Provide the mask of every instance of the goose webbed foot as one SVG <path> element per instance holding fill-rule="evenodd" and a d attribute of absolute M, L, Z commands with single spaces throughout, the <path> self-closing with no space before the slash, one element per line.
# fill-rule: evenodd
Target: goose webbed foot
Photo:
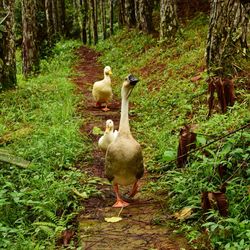
<path fill-rule="evenodd" d="M 119 199 L 118 198 L 115 204 L 111 207 L 118 208 L 126 207 L 130 204 L 129 203 L 124 201 L 125 200 Z"/>
<path fill-rule="evenodd" d="M 103 107 L 102 109 L 105 113 L 106 112 L 110 110 L 107 106 L 107 103 L 104 109 Z"/>
<path fill-rule="evenodd" d="M 114 189 L 116 196 L 116 202 L 112 207 L 118 208 L 125 207 L 129 205 L 129 203 L 123 200 L 122 199 L 119 194 L 119 191 L 118 184 L 114 184 Z"/>

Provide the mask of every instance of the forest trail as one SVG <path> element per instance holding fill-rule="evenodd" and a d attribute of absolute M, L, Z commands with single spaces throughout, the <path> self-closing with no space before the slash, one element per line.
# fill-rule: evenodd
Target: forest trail
<path fill-rule="evenodd" d="M 73 77 L 73 81 L 78 87 L 80 91 L 84 96 L 83 101 L 79 106 L 79 110 L 87 121 L 82 128 L 82 131 L 88 135 L 94 145 L 92 154 L 93 162 L 82 162 L 83 170 L 88 172 L 90 177 L 97 177 L 101 179 L 98 185 L 101 195 L 89 199 L 84 202 L 85 209 L 79 217 L 79 223 L 78 236 L 84 249 L 87 250 L 110 250 L 114 249 L 119 250 L 131 250 L 135 249 L 146 250 L 187 250 L 192 249 L 187 243 L 186 239 L 179 235 L 174 234 L 172 229 L 166 226 L 156 225 L 163 217 L 165 221 L 169 216 L 164 211 L 164 204 L 155 194 L 144 188 L 146 181 L 153 177 L 146 173 L 141 182 L 141 189 L 129 206 L 123 209 L 112 208 L 115 198 L 112 187 L 107 181 L 104 174 L 104 154 L 97 148 L 97 142 L 100 135 L 93 135 L 92 131 L 94 127 L 98 127 L 104 130 L 106 119 L 112 119 L 117 130 L 120 117 L 120 106 L 119 97 L 114 96 L 112 104 L 109 105 L 110 111 L 106 112 L 94 107 L 94 103 L 91 92 L 93 83 L 94 82 L 103 78 L 103 66 L 97 62 L 99 54 L 93 50 L 82 46 L 77 52 L 79 58 L 74 68 L 77 75 Z M 106 218 L 119 216 L 123 217 L 121 221 L 114 223 L 109 223 L 104 220 Z M 121 192 L 123 193 L 129 190 L 125 187 Z M 114 83 L 118 85 L 123 83 Z"/>

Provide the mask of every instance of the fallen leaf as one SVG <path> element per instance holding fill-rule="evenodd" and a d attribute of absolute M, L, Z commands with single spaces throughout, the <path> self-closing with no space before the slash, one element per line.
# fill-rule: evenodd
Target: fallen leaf
<path fill-rule="evenodd" d="M 201 79 L 203 77 L 200 75 L 198 75 L 191 78 L 192 83 L 193 82 L 195 82 Z"/>
<path fill-rule="evenodd" d="M 122 217 L 108 217 L 110 218 L 105 218 L 105 221 L 111 223 L 113 223 L 118 222 L 122 220 Z"/>
<path fill-rule="evenodd" d="M 183 220 L 189 218 L 191 216 L 192 212 L 193 209 L 189 207 L 186 207 L 184 208 L 180 211 L 175 213 L 174 216 L 176 219 Z"/>

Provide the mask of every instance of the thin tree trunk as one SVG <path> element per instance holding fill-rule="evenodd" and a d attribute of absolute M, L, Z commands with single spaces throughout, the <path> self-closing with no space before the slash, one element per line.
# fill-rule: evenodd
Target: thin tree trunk
<path fill-rule="evenodd" d="M 76 12 L 78 23 L 78 25 L 80 29 L 80 35 L 82 42 L 83 40 L 83 22 L 82 7 L 82 2 L 78 0 L 76 2 Z"/>
<path fill-rule="evenodd" d="M 61 35 L 62 33 L 62 4 L 61 0 L 57 0 L 57 5 L 56 3 L 57 7 L 57 19 L 58 31 Z"/>
<path fill-rule="evenodd" d="M 110 6 L 109 10 L 110 14 L 109 13 L 110 19 L 110 35 L 113 35 L 114 31 L 113 27 L 114 19 L 114 9 L 113 0 L 109 0 L 109 8 Z"/>
<path fill-rule="evenodd" d="M 107 36 L 106 33 L 106 5 L 105 0 L 102 0 L 101 3 L 101 7 L 102 21 L 102 25 L 103 39 L 105 40 Z"/>
<path fill-rule="evenodd" d="M 98 42 L 98 35 L 97 24 L 96 20 L 97 22 L 96 15 L 96 8 L 95 10 L 96 5 L 94 0 L 91 0 L 91 5 L 92 21 L 92 28 L 93 32 L 94 44 L 97 44 Z"/>
<path fill-rule="evenodd" d="M 52 0 L 52 14 L 53 30 L 54 32 L 52 33 L 57 34 L 59 30 L 58 27 L 58 19 L 57 6 L 57 2 L 56 0 Z"/>
<path fill-rule="evenodd" d="M 1 25 L 5 27 L 6 32 L 0 32 L 0 35 L 2 35 L 2 39 L 0 39 L 0 91 L 3 89 L 13 88 L 15 87 L 17 82 L 16 79 L 16 69 L 15 48 L 14 25 L 14 0 L 6 0 L 5 2 L 5 6 L 1 6 L 1 9 L 7 11 L 4 11 L 4 16 L 2 20 L 1 18 L 2 23 Z"/>
<path fill-rule="evenodd" d="M 90 2 L 88 2 L 88 44 L 91 45 L 92 43 L 92 11 L 91 7 L 92 9 L 91 5 L 92 6 Z"/>
<path fill-rule="evenodd" d="M 61 0 L 61 6 L 62 10 L 61 14 L 62 30 L 63 34 L 66 34 L 65 25 L 66 27 L 65 23 L 66 15 L 65 4 L 65 0 Z"/>
<path fill-rule="evenodd" d="M 177 9 L 176 4 L 176 0 L 161 0 L 160 3 L 160 37 L 163 41 L 163 39 L 167 39 L 171 41 L 175 38 L 176 33 L 178 29 Z"/>
<path fill-rule="evenodd" d="M 85 45 L 87 42 L 87 29 L 88 13 L 88 4 L 87 0 L 83 0 L 85 1 L 81 4 L 83 4 L 83 13 L 82 28 L 83 26 L 82 33 L 82 41 Z"/>
<path fill-rule="evenodd" d="M 119 23 L 119 27 L 122 28 L 124 26 L 125 22 L 125 0 L 119 0 L 119 20 L 118 18 Z"/>
<path fill-rule="evenodd" d="M 52 11 L 52 5 L 51 0 L 45 0 L 45 9 L 46 21 L 47 37 L 49 45 L 51 46 L 52 42 L 52 40 L 53 28 Z"/>
<path fill-rule="evenodd" d="M 22 45 L 23 55 L 23 73 L 26 78 L 33 73 L 37 72 L 38 71 L 39 65 L 39 55 L 37 45 L 37 33 L 36 18 L 35 14 L 36 12 L 36 8 L 35 1 L 33 0 L 22 0 L 22 15 L 23 37 L 23 41 Z"/>

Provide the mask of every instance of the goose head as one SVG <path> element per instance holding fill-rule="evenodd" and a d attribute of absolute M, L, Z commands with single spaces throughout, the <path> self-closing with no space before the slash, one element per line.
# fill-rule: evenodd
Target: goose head
<path fill-rule="evenodd" d="M 106 66 L 104 69 L 104 75 L 112 75 L 111 67 L 110 66 Z"/>
<path fill-rule="evenodd" d="M 106 122 L 106 127 L 105 132 L 108 133 L 114 130 L 114 124 L 112 120 L 110 119 L 109 118 Z"/>
<path fill-rule="evenodd" d="M 137 78 L 130 74 L 131 75 L 128 75 L 125 79 L 125 81 L 124 81 L 122 86 L 121 95 L 123 99 L 127 100 L 132 92 L 132 91 L 134 88 L 136 84 L 139 80 Z"/>

